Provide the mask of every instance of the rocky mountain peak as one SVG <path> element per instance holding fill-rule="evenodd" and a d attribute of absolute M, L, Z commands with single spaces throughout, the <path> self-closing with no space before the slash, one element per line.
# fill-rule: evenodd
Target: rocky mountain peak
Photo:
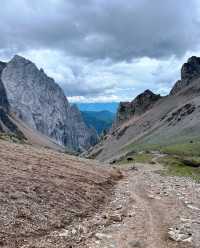
<path fill-rule="evenodd" d="M 31 62 L 22 56 L 21 56 L 17 54 L 15 55 L 14 56 L 11 61 L 15 61 L 26 62 L 31 63 Z"/>
<path fill-rule="evenodd" d="M 154 94 L 151 90 L 148 89 L 146 90 L 142 93 L 137 96 L 132 102 L 132 104 L 143 105 L 147 105 L 152 102 L 160 98 L 160 95 L 158 95 Z"/>
<path fill-rule="evenodd" d="M 120 123 L 133 117 L 139 116 L 140 115 L 144 113 L 153 106 L 154 103 L 161 98 L 161 96 L 153 93 L 153 92 L 148 89 L 142 93 L 137 96 L 132 102 L 121 102 L 119 106 L 117 114 L 117 118 L 116 122 L 119 123 Z"/>
<path fill-rule="evenodd" d="M 87 127 L 82 118 L 78 118 L 77 116 L 81 115 L 79 110 L 71 107 L 63 91 L 57 83 L 51 78 L 46 75 L 43 69 L 38 69 L 34 63 L 16 54 L 11 61 L 4 66 L 1 72 L 1 84 L 4 89 L 9 105 L 9 110 L 30 127 L 49 137 L 59 144 L 67 147 L 71 150 L 83 150 L 89 148 L 91 144 L 90 141 L 97 142 L 97 137 L 92 130 Z"/>
<path fill-rule="evenodd" d="M 37 69 L 34 63 L 27 59 L 19 55 L 16 55 L 9 61 L 8 66 L 12 66 L 10 65 L 17 67 L 21 67 L 28 66 L 28 65 L 33 68 L 34 66 L 34 69 Z"/>
<path fill-rule="evenodd" d="M 195 56 L 192 56 L 192 57 L 188 59 L 187 63 L 186 63 L 182 66 L 181 73 L 181 80 L 190 80 L 200 76 L 200 58 Z"/>
<path fill-rule="evenodd" d="M 200 58 L 195 56 L 193 56 L 188 59 L 187 63 L 184 63 L 181 70 L 181 80 L 178 80 L 172 89 L 170 93 L 172 95 L 174 95 L 178 93 L 184 89 L 185 87 L 189 86 L 192 81 L 200 77 Z"/>

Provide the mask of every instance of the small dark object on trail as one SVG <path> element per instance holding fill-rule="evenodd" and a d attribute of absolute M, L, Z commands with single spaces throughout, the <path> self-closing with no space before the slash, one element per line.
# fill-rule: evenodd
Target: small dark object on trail
<path fill-rule="evenodd" d="M 114 164 L 118 161 L 116 160 L 114 160 L 110 162 L 110 164 Z"/>
<path fill-rule="evenodd" d="M 133 161 L 135 160 L 131 157 L 129 157 L 128 156 L 127 161 Z"/>
<path fill-rule="evenodd" d="M 190 142 L 191 143 L 193 143 L 192 139 Z"/>

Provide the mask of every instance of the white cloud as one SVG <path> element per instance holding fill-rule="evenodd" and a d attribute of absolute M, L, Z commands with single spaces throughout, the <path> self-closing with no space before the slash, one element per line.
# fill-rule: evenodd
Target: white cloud
<path fill-rule="evenodd" d="M 128 62 L 126 61 L 118 62 L 110 60 L 109 59 L 92 61 L 83 58 L 67 56 L 63 53 L 59 51 L 45 50 L 32 50 L 21 54 L 34 62 L 39 68 L 42 67 L 48 75 L 54 78 L 56 82 L 60 84 L 69 100 L 73 102 L 102 102 L 127 101 L 132 99 L 147 88 L 157 93 L 164 95 L 168 94 L 172 86 L 180 77 L 180 69 L 182 64 L 186 61 L 189 56 L 193 54 L 192 52 L 188 52 L 183 58 L 179 59 L 174 56 L 164 60 L 154 59 L 146 57 L 136 59 Z M 200 54 L 196 51 L 195 54 Z"/>

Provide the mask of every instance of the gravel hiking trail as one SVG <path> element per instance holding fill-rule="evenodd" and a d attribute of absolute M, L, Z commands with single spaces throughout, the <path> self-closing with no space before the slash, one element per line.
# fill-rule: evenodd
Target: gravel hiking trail
<path fill-rule="evenodd" d="M 118 184 L 115 189 L 112 200 L 107 206 L 102 213 L 96 215 L 93 219 L 94 223 L 99 220 L 96 230 L 92 232 L 85 242 L 85 244 L 77 247 L 100 248 L 192 248 L 200 248 L 200 203 L 199 199 L 200 185 L 185 178 L 181 178 L 165 176 L 161 176 L 159 172 L 164 169 L 159 164 L 151 165 L 140 165 L 123 169 L 124 177 Z"/>

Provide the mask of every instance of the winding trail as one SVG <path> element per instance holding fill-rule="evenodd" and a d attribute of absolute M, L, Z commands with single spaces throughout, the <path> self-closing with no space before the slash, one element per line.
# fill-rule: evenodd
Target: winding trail
<path fill-rule="evenodd" d="M 180 217 L 191 217 L 191 214 L 185 206 L 183 201 L 177 197 L 177 193 L 171 182 L 166 182 L 166 178 L 161 176 L 156 172 L 163 168 L 158 164 L 154 165 L 139 165 L 137 170 L 128 169 L 124 170 L 124 177 L 117 186 L 111 202 L 106 208 L 102 214 L 103 217 L 107 216 L 106 220 L 98 228 L 95 234 L 88 238 L 84 247 L 93 248 L 189 248 L 200 247 L 195 245 L 191 242 L 176 242 L 169 239 L 168 233 L 168 229 L 176 224 L 180 219 Z M 175 184 L 179 185 L 176 178 Z"/>

